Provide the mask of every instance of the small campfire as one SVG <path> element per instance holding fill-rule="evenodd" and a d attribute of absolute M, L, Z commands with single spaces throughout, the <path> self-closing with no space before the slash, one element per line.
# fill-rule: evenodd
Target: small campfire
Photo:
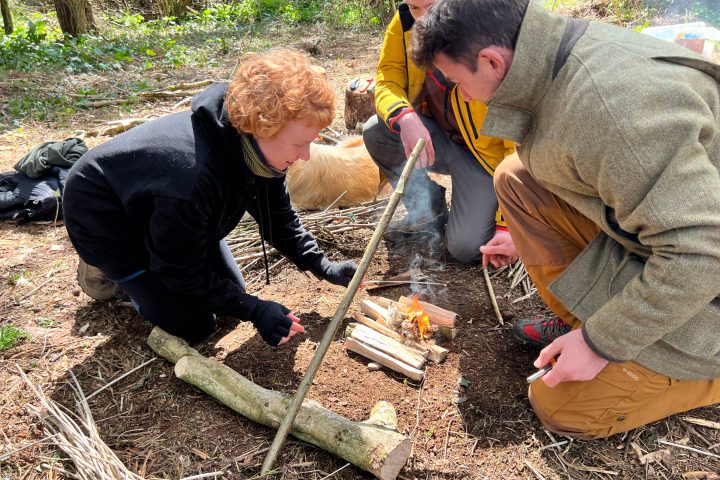
<path fill-rule="evenodd" d="M 430 328 L 428 316 L 422 308 L 418 300 L 418 296 L 413 296 L 411 305 L 407 308 L 408 316 L 408 321 L 417 327 L 419 340 L 424 340 L 429 337 L 428 335 Z"/>
<path fill-rule="evenodd" d="M 355 315 L 356 323 L 351 323 L 346 331 L 345 348 L 415 380 L 421 380 L 424 376 L 424 366 L 428 360 L 440 364 L 446 357 L 449 350 L 437 344 L 435 340 L 452 340 L 458 332 L 455 327 L 456 313 L 420 300 L 418 296 L 410 297 L 403 296 L 396 301 L 382 297 L 360 300 L 360 313 Z"/>
<path fill-rule="evenodd" d="M 410 338 L 420 341 L 426 340 L 432 337 L 433 332 L 428 317 L 420 303 L 419 296 L 415 295 L 410 298 L 410 305 L 406 307 L 399 304 L 391 304 L 388 308 L 387 322 L 390 327 L 404 336 Z"/>

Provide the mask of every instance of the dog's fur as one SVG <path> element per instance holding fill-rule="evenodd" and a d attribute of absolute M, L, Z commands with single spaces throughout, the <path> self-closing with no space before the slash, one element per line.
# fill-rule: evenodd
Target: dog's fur
<path fill-rule="evenodd" d="M 286 177 L 288 190 L 294 206 L 305 209 L 324 209 L 340 198 L 333 206 L 338 207 L 354 206 L 361 203 L 375 200 L 387 182 L 369 155 L 361 136 L 352 136 L 333 146 L 314 143 L 310 145 L 310 161 L 297 161 L 289 169 Z"/>

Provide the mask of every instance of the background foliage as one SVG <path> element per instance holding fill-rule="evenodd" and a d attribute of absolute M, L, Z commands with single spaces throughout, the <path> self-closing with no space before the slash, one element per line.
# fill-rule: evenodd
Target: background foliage
<path fill-rule="evenodd" d="M 15 30 L 0 37 L 0 77 L 15 77 L 10 95 L 0 95 L 0 129 L 20 126 L 26 120 L 45 121 L 69 116 L 84 105 L 84 100 L 102 95 L 96 82 L 86 80 L 90 76 L 131 71 L 136 77 L 122 86 L 128 103 L 132 103 L 137 93 L 153 87 L 151 78 L 162 72 L 188 67 L 213 67 L 229 56 L 238 54 L 237 43 L 272 30 L 297 31 L 300 41 L 304 32 L 310 28 L 321 29 L 328 35 L 343 36 L 343 32 L 364 31 L 380 37 L 383 29 L 395 11 L 396 3 L 391 0 L 240 0 L 229 2 L 210 0 L 99 0 L 92 5 L 98 29 L 93 32 L 70 37 L 63 36 L 52 2 L 45 0 L 10 0 Z M 546 0 L 547 8 L 570 16 L 594 18 L 636 29 L 651 25 L 701 20 L 720 27 L 720 8 L 718 0 Z M 50 75 L 68 84 L 49 89 L 40 97 L 34 90 L 33 75 Z"/>

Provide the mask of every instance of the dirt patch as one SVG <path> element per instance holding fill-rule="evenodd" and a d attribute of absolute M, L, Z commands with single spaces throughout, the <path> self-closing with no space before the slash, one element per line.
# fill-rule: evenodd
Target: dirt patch
<path fill-rule="evenodd" d="M 679 478 L 687 471 L 720 472 L 720 431 L 686 422 L 681 415 L 602 441 L 576 442 L 546 434 L 536 419 L 526 397 L 526 381 L 536 352 L 513 341 L 508 325 L 516 318 L 548 314 L 537 296 L 513 304 L 522 291 L 508 292 L 509 280 L 504 274 L 492 279 L 506 323 L 500 326 L 494 315 L 480 267 L 450 264 L 439 254 L 429 256 L 426 244 L 390 248 L 383 243 L 369 269 L 368 278 L 383 278 L 419 265 L 433 280 L 448 285 L 429 292 L 431 302 L 459 313 L 460 334 L 447 345 L 451 352 L 443 364 L 429 367 L 421 385 L 386 370 L 369 371 L 363 358 L 345 351 L 340 333 L 327 354 L 307 396 L 330 410 L 356 421 L 364 420 L 377 400 L 389 400 L 398 410 L 399 430 L 413 439 L 413 453 L 400 478 L 410 479 L 647 478 Z M 56 401 L 73 409 L 74 401 L 66 382 L 72 370 L 88 395 L 154 356 L 144 342 L 151 327 L 140 320 L 131 308 L 114 303 L 93 302 L 81 292 L 74 281 L 77 259 L 62 226 L 50 222 L 28 225 L 0 224 L 0 322 L 23 327 L 32 337 L 11 350 L 0 352 L 0 381 L 3 387 L 0 403 L 0 478 L 26 479 L 57 478 L 56 474 L 37 472 L 38 465 L 54 462 L 72 471 L 72 465 L 45 439 L 37 421 L 24 406 L 37 403 L 17 373 L 20 368 Z M 221 478 L 242 479 L 256 476 L 275 431 L 246 420 L 194 388 L 174 378 L 171 365 L 160 358 L 103 391 L 89 402 L 102 437 L 130 469 L 148 478 L 175 478 L 223 470 Z M 288 267 L 273 272 L 271 285 L 253 281 L 250 288 L 262 298 L 279 299 L 301 317 L 308 332 L 280 349 L 267 347 L 249 324 L 222 320 L 222 328 L 198 349 L 205 355 L 223 362 L 259 385 L 289 394 L 295 391 L 345 290 L 318 281 Z M 83 113 L 69 125 L 32 125 L 0 136 L 1 163 L 5 170 L 34 144 L 96 127 L 100 122 L 124 116 L 156 115 L 170 112 L 172 103 L 139 104 L 130 111 L 114 109 Z M 340 99 L 348 79 L 372 73 L 379 52 L 380 36 L 346 35 L 342 38 L 325 35 L 317 59 L 328 70 Z M 370 475 L 317 448 L 290 438 L 278 458 L 279 479 L 368 479 Z M 360 259 L 369 236 L 357 233 L 344 236 L 340 242 L 322 245 L 332 257 Z M 228 77 L 234 64 L 230 60 L 216 72 L 183 71 L 163 81 Z M 686 415 L 717 421 L 720 409 L 716 406 L 692 411 Z M 643 466 L 637 455 L 664 449 L 669 451 Z M 406 286 L 377 292 L 392 299 L 410 292 Z M 713 453 L 709 455 L 657 443 L 659 439 Z M 341 108 L 333 130 L 344 132 Z M 250 280 L 261 272 L 251 270 L 247 276 Z M 23 276 L 24 282 L 8 281 Z"/>

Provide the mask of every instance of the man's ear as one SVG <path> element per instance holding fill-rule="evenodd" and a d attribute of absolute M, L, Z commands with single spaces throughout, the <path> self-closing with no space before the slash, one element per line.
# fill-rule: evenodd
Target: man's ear
<path fill-rule="evenodd" d="M 478 53 L 478 66 L 484 66 L 490 69 L 497 80 L 502 81 L 509 70 L 512 59 L 512 51 L 506 48 L 497 46 L 490 46 L 480 50 Z"/>

